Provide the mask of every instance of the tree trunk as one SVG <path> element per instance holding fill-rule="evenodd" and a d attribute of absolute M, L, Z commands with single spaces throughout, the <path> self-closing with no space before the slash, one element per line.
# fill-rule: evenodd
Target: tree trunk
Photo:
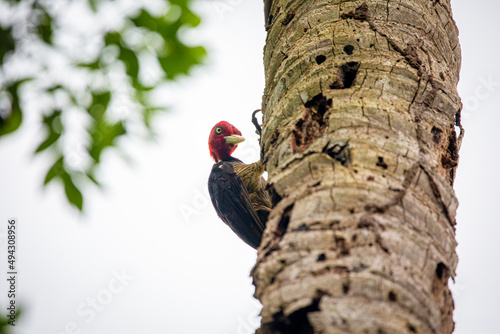
<path fill-rule="evenodd" d="M 261 145 L 273 200 L 273 207 L 252 274 L 256 288 L 255 296 L 263 303 L 261 333 L 452 333 L 454 326 L 452 315 L 454 305 L 448 286 L 449 278 L 454 276 L 457 263 L 455 232 L 455 218 L 457 203 L 452 186 L 458 161 L 458 152 L 463 131 L 460 124 L 461 103 L 456 90 L 461 59 L 457 28 L 452 18 L 449 0 L 352 1 L 326 0 L 273 0 L 266 22 L 268 33 L 264 54 L 266 85 L 263 101 L 264 119 Z M 460 136 L 457 140 L 456 126 L 460 128 Z"/>

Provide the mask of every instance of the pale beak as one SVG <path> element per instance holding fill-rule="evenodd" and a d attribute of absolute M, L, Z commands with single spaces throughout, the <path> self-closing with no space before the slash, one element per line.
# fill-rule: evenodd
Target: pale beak
<path fill-rule="evenodd" d="M 227 144 L 231 144 L 236 145 L 244 141 L 245 139 L 244 137 L 237 135 L 233 135 L 229 136 L 225 136 L 224 138 Z"/>

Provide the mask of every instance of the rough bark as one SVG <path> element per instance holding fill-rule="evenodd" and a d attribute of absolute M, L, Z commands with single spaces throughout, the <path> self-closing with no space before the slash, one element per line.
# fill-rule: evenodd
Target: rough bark
<path fill-rule="evenodd" d="M 453 302 L 447 283 L 454 274 L 457 263 L 455 232 L 455 218 L 457 203 L 452 186 L 456 168 L 461 137 L 460 112 L 461 105 L 456 88 L 461 60 L 457 29 L 452 17 L 449 0 L 364 1 L 302 0 L 273 0 L 266 18 L 268 33 L 264 54 L 266 85 L 263 101 L 264 120 L 261 146 L 268 173 L 268 185 L 273 197 L 273 207 L 252 274 L 256 288 L 255 296 L 263 303 L 261 333 L 452 333 L 454 326 L 452 316 Z"/>

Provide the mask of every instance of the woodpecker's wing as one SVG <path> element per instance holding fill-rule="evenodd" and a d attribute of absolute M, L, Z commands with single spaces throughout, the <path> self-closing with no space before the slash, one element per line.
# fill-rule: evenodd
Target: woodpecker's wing
<path fill-rule="evenodd" d="M 214 207 L 219 217 L 245 242 L 253 248 L 257 248 L 260 244 L 263 232 L 265 227 L 254 210 L 251 203 L 249 194 L 244 184 L 240 178 L 235 172 L 232 164 L 228 162 L 220 161 L 213 166 L 208 183 L 209 192 Z"/>

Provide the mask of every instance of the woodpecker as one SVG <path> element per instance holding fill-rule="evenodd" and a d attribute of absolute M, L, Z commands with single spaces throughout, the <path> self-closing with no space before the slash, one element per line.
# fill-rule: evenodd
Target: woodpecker
<path fill-rule="evenodd" d="M 266 181 L 262 176 L 264 168 L 260 160 L 249 165 L 232 156 L 238 144 L 245 140 L 238 129 L 226 121 L 221 121 L 212 128 L 208 142 L 210 154 L 215 162 L 209 177 L 208 184 L 209 193 L 214 207 L 218 215 L 233 231 L 239 237 L 250 246 L 256 249 L 260 244 L 271 207 L 270 195 L 265 188 Z"/>

